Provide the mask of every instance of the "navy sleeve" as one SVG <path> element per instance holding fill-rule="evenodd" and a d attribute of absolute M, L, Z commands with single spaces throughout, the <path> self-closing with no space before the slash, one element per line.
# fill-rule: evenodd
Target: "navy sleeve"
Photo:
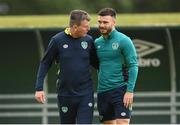
<path fill-rule="evenodd" d="M 95 69 L 99 70 L 99 62 L 96 51 L 95 46 L 93 41 L 92 44 L 92 45 L 90 53 L 90 61 L 91 67 L 92 65 Z"/>
<path fill-rule="evenodd" d="M 37 75 L 37 78 L 35 88 L 36 91 L 42 91 L 43 89 L 43 85 L 45 77 L 48 71 L 51 66 L 57 55 L 58 50 L 57 47 L 56 41 L 52 38 L 45 53 L 45 54 L 40 63 Z"/>

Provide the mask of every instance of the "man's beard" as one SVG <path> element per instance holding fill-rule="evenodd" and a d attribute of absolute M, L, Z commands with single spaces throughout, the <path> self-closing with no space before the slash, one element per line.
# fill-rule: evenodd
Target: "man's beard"
<path fill-rule="evenodd" d="M 109 29 L 99 27 L 99 29 L 102 35 L 108 35 L 112 30 L 112 28 L 107 28 Z M 102 30 L 103 30 L 103 31 L 102 32 Z"/>

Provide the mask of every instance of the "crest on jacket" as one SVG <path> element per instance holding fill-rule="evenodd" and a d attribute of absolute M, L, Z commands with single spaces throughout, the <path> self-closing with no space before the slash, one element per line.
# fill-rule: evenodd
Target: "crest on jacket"
<path fill-rule="evenodd" d="M 112 43 L 112 48 L 113 50 L 117 50 L 119 46 L 120 45 L 116 42 Z"/>
<path fill-rule="evenodd" d="M 83 49 L 87 49 L 88 45 L 89 44 L 85 41 L 83 41 L 82 40 L 81 45 Z"/>
<path fill-rule="evenodd" d="M 62 112 L 65 113 L 68 111 L 68 107 L 64 106 L 62 107 L 61 108 Z"/>

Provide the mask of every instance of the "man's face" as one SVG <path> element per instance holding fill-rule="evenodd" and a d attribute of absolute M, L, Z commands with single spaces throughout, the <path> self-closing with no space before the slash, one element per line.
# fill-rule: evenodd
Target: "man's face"
<path fill-rule="evenodd" d="M 85 20 L 81 21 L 81 23 L 78 27 L 77 25 L 77 29 L 76 32 L 79 37 L 81 37 L 87 34 L 90 29 L 90 25 L 89 21 Z"/>
<path fill-rule="evenodd" d="M 109 16 L 98 16 L 98 23 L 99 29 L 102 35 L 107 35 L 112 31 L 112 27 L 113 29 L 115 25 L 115 19 L 113 17 Z"/>

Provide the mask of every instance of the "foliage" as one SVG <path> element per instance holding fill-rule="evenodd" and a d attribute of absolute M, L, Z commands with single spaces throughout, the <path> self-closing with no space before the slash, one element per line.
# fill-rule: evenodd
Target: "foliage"
<path fill-rule="evenodd" d="M 68 26 L 69 16 L 67 15 L 43 15 L 39 16 L 35 15 L 37 16 L 0 16 L 0 28 L 36 28 L 40 27 L 41 28 L 45 28 L 49 27 L 51 28 L 66 27 Z M 119 14 L 118 13 L 116 22 L 117 26 L 167 26 L 175 26 L 180 25 L 180 13 L 166 13 L 161 14 L 159 13 L 157 14 Z M 91 14 L 92 22 L 91 20 L 91 25 L 92 27 L 96 27 L 97 25 L 97 15 Z"/>
<path fill-rule="evenodd" d="M 29 15 L 49 14 L 67 14 L 73 9 L 83 9 L 89 12 L 90 13 L 96 13 L 102 8 L 107 7 L 111 7 L 117 10 L 118 13 L 137 13 L 146 12 L 176 12 L 180 11 L 180 0 L 159 0 L 155 1 L 151 0 L 0 0 L 0 5 L 5 4 L 8 6 L 9 10 L 5 14 L 12 15 L 24 15 L 31 14 Z M 4 14 L 2 11 L 0 7 L 0 14 Z"/>

